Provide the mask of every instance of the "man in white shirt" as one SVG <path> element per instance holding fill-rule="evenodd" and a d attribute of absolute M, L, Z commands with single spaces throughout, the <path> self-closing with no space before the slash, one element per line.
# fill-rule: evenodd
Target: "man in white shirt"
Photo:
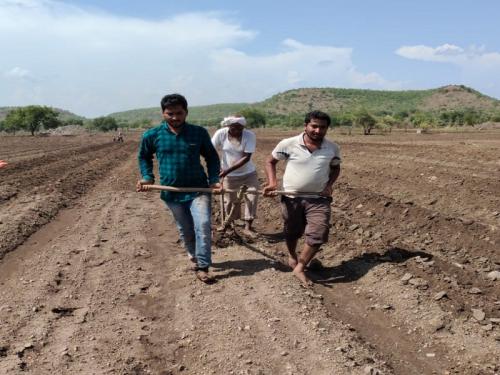
<path fill-rule="evenodd" d="M 281 159 L 287 162 L 283 178 L 283 189 L 293 193 L 282 197 L 282 210 L 284 221 L 284 231 L 286 243 L 289 253 L 289 264 L 294 274 L 307 287 L 311 282 L 305 274 L 305 268 L 310 262 L 323 244 L 327 242 L 329 232 L 333 184 L 339 176 L 341 159 L 339 145 L 324 139 L 331 121 L 329 115 L 320 111 L 313 111 L 306 115 L 304 125 L 304 132 L 297 136 L 281 140 L 266 161 L 266 168 L 267 184 L 264 190 L 264 195 L 272 195 L 273 191 L 277 189 L 276 165 Z M 297 243 L 301 235 L 305 235 L 304 247 L 299 258 L 296 252 Z"/>
<path fill-rule="evenodd" d="M 221 171 L 219 175 L 221 179 L 225 178 L 223 183 L 225 189 L 238 190 L 242 185 L 246 185 L 249 189 L 258 190 L 259 183 L 255 166 L 251 159 L 256 147 L 256 137 L 254 133 L 249 130 L 245 129 L 246 123 L 246 119 L 240 115 L 235 115 L 224 118 L 221 124 L 222 128 L 216 131 L 212 138 L 212 143 L 216 149 L 221 150 Z M 257 202 L 257 194 L 245 194 L 245 234 L 254 237 L 255 235 L 252 224 L 256 216 Z M 235 220 L 241 217 L 241 208 L 239 202 L 237 202 L 237 192 L 228 193 L 228 199 L 225 204 L 225 210 L 227 214 L 233 213 L 230 220 Z"/>

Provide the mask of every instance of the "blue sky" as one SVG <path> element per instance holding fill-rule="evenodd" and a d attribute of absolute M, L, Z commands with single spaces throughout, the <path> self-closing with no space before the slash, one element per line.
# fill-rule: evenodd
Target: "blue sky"
<path fill-rule="evenodd" d="M 172 92 L 184 93 L 192 106 L 228 102 L 255 102 L 285 90 L 300 87 L 342 87 L 395 90 L 432 88 L 448 84 L 465 84 L 493 97 L 500 98 L 500 2 L 494 0 L 456 1 L 364 0 L 253 1 L 169 0 L 140 1 L 116 0 L 105 1 L 0 0 L 0 106 L 39 104 L 62 108 L 90 117 L 128 109 L 157 106 L 162 95 Z"/>

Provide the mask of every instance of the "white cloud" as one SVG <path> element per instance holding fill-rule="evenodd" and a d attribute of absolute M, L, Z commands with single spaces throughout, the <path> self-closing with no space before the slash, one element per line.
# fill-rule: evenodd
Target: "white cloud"
<path fill-rule="evenodd" d="M 34 80 L 34 78 L 31 74 L 29 70 L 21 68 L 22 67 L 15 67 L 5 72 L 5 76 L 9 78 L 20 79 L 30 80 Z"/>
<path fill-rule="evenodd" d="M 462 48 L 458 46 L 449 44 L 445 44 L 434 48 L 423 45 L 411 46 L 404 46 L 395 51 L 399 55 L 406 58 L 425 61 L 449 63 L 457 65 L 467 69 L 473 68 L 476 69 L 500 69 L 500 53 L 496 52 L 485 52 L 485 47 L 480 47 L 472 46 L 467 49 Z"/>
<path fill-rule="evenodd" d="M 288 39 L 283 42 L 283 50 L 277 53 L 265 56 L 252 56 L 233 49 L 220 50 L 211 55 L 212 76 L 224 77 L 220 89 L 227 91 L 227 98 L 238 94 L 246 100 L 255 100 L 255 93 L 261 93 L 260 98 L 265 97 L 287 89 L 302 87 L 332 87 L 397 88 L 400 84 L 396 82 L 389 82 L 376 73 L 363 73 L 358 71 L 354 65 L 351 56 L 353 51 L 349 48 L 340 48 L 328 46 L 306 45 L 292 39 Z M 234 87 L 231 83 L 237 83 Z"/>
<path fill-rule="evenodd" d="M 411 46 L 404 46 L 395 51 L 399 55 L 411 59 L 427 61 L 446 62 L 455 62 L 462 61 L 466 56 L 465 51 L 460 47 L 449 44 L 445 44 L 434 48 L 423 45 Z"/>
<path fill-rule="evenodd" d="M 396 50 L 396 54 L 409 59 L 452 64 L 458 67 L 463 81 L 458 83 L 462 83 L 473 87 L 490 95 L 500 97 L 500 52 L 487 52 L 484 46 L 479 47 L 475 46 L 464 48 L 451 44 L 445 44 L 437 47 L 431 47 L 423 45 L 409 46 L 403 46 Z"/>
<path fill-rule="evenodd" d="M 52 0 L 0 0 L 0 44 L 2 48 L 0 71 L 5 73 L 0 79 L 0 105 L 46 104 L 71 110 L 79 114 L 95 116 L 121 110 L 156 105 L 164 94 L 175 91 L 185 94 L 191 104 L 261 100 L 277 92 L 296 87 L 326 86 L 380 88 L 397 88 L 399 83 L 387 81 L 375 72 L 362 73 L 353 65 L 351 48 L 307 45 L 292 39 L 284 40 L 278 52 L 266 55 L 250 55 L 242 51 L 243 44 L 256 38 L 258 32 L 245 29 L 229 15 L 215 12 L 179 14 L 160 20 L 147 20 L 130 17 L 121 17 L 95 10 L 90 11 Z"/>
<path fill-rule="evenodd" d="M 407 46 L 400 47 L 396 52 L 399 55 L 411 59 L 426 61 L 443 62 L 453 63 L 458 65 L 469 64 L 475 62 L 488 54 L 484 53 L 484 47 L 478 48 L 473 46 L 466 50 L 464 48 L 451 44 L 445 44 L 437 47 L 431 47 L 423 45 Z M 499 56 L 500 54 L 495 54 Z"/>

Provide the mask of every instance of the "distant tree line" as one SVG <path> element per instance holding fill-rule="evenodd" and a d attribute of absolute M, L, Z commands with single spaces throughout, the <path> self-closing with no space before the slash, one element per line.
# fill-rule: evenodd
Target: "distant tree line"
<path fill-rule="evenodd" d="M 72 118 L 60 119 L 60 112 L 52 108 L 45 106 L 31 105 L 29 106 L 15 108 L 8 112 L 4 120 L 0 122 L 0 131 L 3 131 L 14 134 L 18 131 L 27 131 L 34 135 L 38 132 L 44 131 L 62 126 L 75 125 L 83 126 L 89 129 L 93 129 L 101 131 L 115 131 L 119 128 L 142 127 L 151 127 L 150 120 L 140 120 L 130 123 L 123 121 L 118 121 L 112 117 L 99 117 L 92 120 L 85 120 L 81 118 Z"/>
<path fill-rule="evenodd" d="M 500 122 L 500 112 L 487 112 L 469 108 L 443 111 L 429 111 L 413 110 L 393 112 L 389 111 L 370 111 L 362 107 L 355 110 L 349 111 L 327 111 L 330 115 L 332 119 L 332 126 L 354 127 L 358 127 L 363 129 L 364 134 L 369 135 L 375 129 L 389 130 L 393 128 L 429 128 L 471 126 L 489 121 L 496 122 Z M 296 113 L 281 115 L 266 113 L 266 121 L 269 127 L 303 127 L 304 115 Z"/>
<path fill-rule="evenodd" d="M 343 111 L 335 110 L 327 111 L 332 118 L 332 126 L 355 127 L 362 128 L 365 135 L 371 134 L 373 129 L 390 130 L 396 127 L 405 128 L 410 127 L 422 129 L 455 126 L 470 126 L 489 121 L 500 122 L 500 111 L 482 111 L 470 108 L 437 111 L 407 110 L 389 111 L 385 110 L 371 111 L 362 106 L 354 110 L 347 110 Z M 80 118 L 68 118 L 63 120 L 59 118 L 60 112 L 49 107 L 32 105 L 11 110 L 0 124 L 0 130 L 14 133 L 21 130 L 28 131 L 33 135 L 37 132 L 67 125 L 78 125 L 101 131 L 115 131 L 119 128 L 149 128 L 157 125 L 157 121 L 145 118 L 128 121 L 108 116 L 99 117 L 92 120 L 87 120 Z M 304 114 L 300 113 L 279 114 L 253 107 L 246 107 L 237 112 L 245 117 L 249 128 L 275 127 L 294 128 L 303 126 Z M 195 120 L 198 125 L 210 127 L 219 127 L 222 117 Z"/>

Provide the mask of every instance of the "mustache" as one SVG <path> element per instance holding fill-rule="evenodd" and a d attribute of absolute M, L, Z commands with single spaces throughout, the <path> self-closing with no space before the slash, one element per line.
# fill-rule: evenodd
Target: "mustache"
<path fill-rule="evenodd" d="M 179 127 L 185 124 L 183 123 L 185 122 L 168 122 L 169 125 L 173 127 Z"/>

